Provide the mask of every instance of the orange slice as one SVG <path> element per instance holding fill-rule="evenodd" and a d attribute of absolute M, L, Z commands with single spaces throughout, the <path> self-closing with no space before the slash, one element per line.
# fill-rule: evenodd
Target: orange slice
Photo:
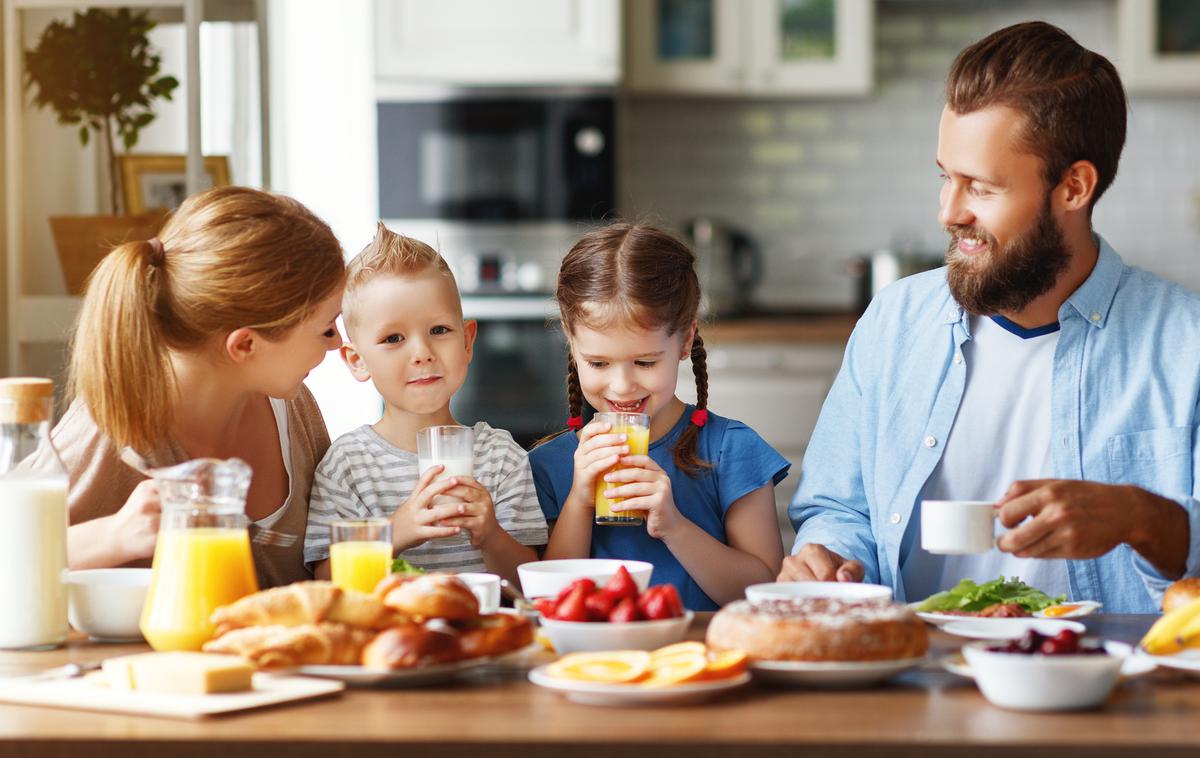
<path fill-rule="evenodd" d="M 666 686 L 688 682 L 698 679 L 704 674 L 707 668 L 707 659 L 705 654 L 682 652 L 673 655 L 659 658 L 652 661 L 649 676 L 642 684 L 646 686 L 657 687 Z"/>
<path fill-rule="evenodd" d="M 704 643 L 697 641 L 684 641 L 656 649 L 651 653 L 652 661 L 656 661 L 661 659 L 683 654 L 696 655 L 694 654 L 704 655 L 708 652 Z"/>
<path fill-rule="evenodd" d="M 602 652 L 573 653 L 565 656 L 549 666 L 546 673 L 556 678 L 590 682 L 617 684 L 634 682 L 644 677 L 650 668 L 651 658 L 649 653 L 644 651 L 606 651 Z"/>
<path fill-rule="evenodd" d="M 719 679 L 736 677 L 746 670 L 748 663 L 748 656 L 743 650 L 728 650 L 714 653 L 708 658 L 704 679 Z"/>

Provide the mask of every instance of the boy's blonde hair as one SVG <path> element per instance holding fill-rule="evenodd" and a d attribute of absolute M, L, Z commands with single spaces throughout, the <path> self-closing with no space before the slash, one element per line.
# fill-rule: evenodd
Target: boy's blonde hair
<path fill-rule="evenodd" d="M 412 276 L 433 267 L 445 277 L 452 290 L 461 316 L 461 302 L 455 278 L 445 259 L 435 250 L 424 242 L 391 231 L 382 222 L 378 222 L 375 238 L 347 264 L 347 277 L 342 306 L 342 315 L 348 333 L 356 326 L 357 291 L 379 275 Z"/>

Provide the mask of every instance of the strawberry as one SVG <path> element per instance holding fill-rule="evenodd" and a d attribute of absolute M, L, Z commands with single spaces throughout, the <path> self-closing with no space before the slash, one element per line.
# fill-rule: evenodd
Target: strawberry
<path fill-rule="evenodd" d="M 671 617 L 679 617 L 684 615 L 684 608 L 676 587 L 672 584 L 661 585 L 661 592 L 666 603 L 671 611 Z"/>
<path fill-rule="evenodd" d="M 638 608 L 636 603 L 632 597 L 627 597 L 620 601 L 608 616 L 608 621 L 614 623 L 622 623 L 643 620 L 644 617 Z"/>
<path fill-rule="evenodd" d="M 659 585 L 648 589 L 638 599 L 638 608 L 647 619 L 656 620 L 675 618 L 682 615 L 682 609 L 677 592 L 673 585 Z"/>
<path fill-rule="evenodd" d="M 556 604 L 563 602 L 577 587 L 582 586 L 586 588 L 585 595 L 590 595 L 595 588 L 595 584 L 590 578 L 580 578 L 573 581 L 564 588 L 563 588 L 555 599 Z"/>
<path fill-rule="evenodd" d="M 614 599 L 614 604 L 626 598 L 636 598 L 638 591 L 636 584 L 625 567 L 621 564 L 616 572 L 603 587 L 603 591 Z"/>
<path fill-rule="evenodd" d="M 557 604 L 555 620 L 585 622 L 589 620 L 588 614 L 585 603 L 590 591 L 586 584 L 576 583 L 570 593 Z M 582 580 L 592 585 L 591 589 L 594 589 L 594 584 L 588 580 Z"/>
<path fill-rule="evenodd" d="M 556 613 L 556 601 L 551 598 L 539 598 L 534 601 L 535 608 L 546 618 L 554 618 Z"/>
<path fill-rule="evenodd" d="M 602 622 L 608 620 L 610 614 L 618 600 L 602 590 L 596 590 L 585 599 L 585 607 L 589 616 L 589 620 Z"/>

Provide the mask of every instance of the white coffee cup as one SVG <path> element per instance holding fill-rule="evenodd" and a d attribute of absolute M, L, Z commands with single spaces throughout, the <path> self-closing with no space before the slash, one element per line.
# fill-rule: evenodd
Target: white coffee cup
<path fill-rule="evenodd" d="M 945 501 L 927 500 L 921 502 L 921 545 L 926 552 L 938 554 L 968 554 L 989 552 L 994 546 L 995 503 L 988 501 Z"/>
<path fill-rule="evenodd" d="M 481 614 L 488 614 L 496 612 L 499 608 L 501 592 L 500 578 L 497 574 L 485 573 L 468 573 L 457 573 L 458 578 L 468 585 L 479 601 Z"/>

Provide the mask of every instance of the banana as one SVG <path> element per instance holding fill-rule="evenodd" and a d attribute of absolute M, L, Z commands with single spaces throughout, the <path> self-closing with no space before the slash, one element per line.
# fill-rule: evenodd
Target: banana
<path fill-rule="evenodd" d="M 1151 628 L 1143 638 L 1140 644 L 1149 653 L 1156 655 L 1170 655 L 1181 651 L 1186 646 L 1200 646 L 1200 599 L 1196 599 L 1162 616 Z"/>

